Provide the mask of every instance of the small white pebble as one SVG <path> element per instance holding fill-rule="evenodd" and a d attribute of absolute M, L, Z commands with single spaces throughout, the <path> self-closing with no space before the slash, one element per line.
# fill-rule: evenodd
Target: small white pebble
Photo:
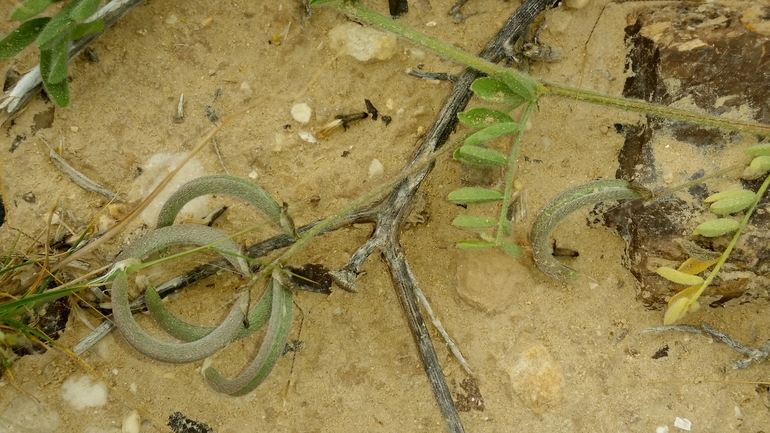
<path fill-rule="evenodd" d="M 734 411 L 736 418 L 740 420 L 744 418 L 743 417 L 742 411 L 740 407 L 736 405 L 735 407 L 734 405 Z"/>
<path fill-rule="evenodd" d="M 425 24 L 426 27 L 436 27 L 437 25 L 438 24 L 434 21 L 430 21 Z"/>
<path fill-rule="evenodd" d="M 369 167 L 368 172 L 369 178 L 373 178 L 382 175 L 384 172 L 384 167 L 382 163 L 377 159 L 373 159 Z"/>
<path fill-rule="evenodd" d="M 307 124 L 310 120 L 312 115 L 312 110 L 308 104 L 304 103 L 299 103 L 292 106 L 291 110 L 291 114 L 294 120 L 303 124 Z"/>
<path fill-rule="evenodd" d="M 685 418 L 682 418 L 676 417 L 674 421 L 674 426 L 682 430 L 689 431 L 691 430 L 692 425 L 691 421 Z"/>
<path fill-rule="evenodd" d="M 178 17 L 174 14 L 171 14 L 165 19 L 165 23 L 169 25 L 173 25 L 174 24 L 178 21 Z"/>
<path fill-rule="evenodd" d="M 119 374 L 119 370 L 117 369 L 113 369 L 112 372 L 113 375 L 117 375 Z"/>
<path fill-rule="evenodd" d="M 79 131 L 79 127 L 77 126 L 71 126 L 70 128 L 72 132 L 76 132 L 75 133 Z"/>
<path fill-rule="evenodd" d="M 124 433 L 139 433 L 141 425 L 141 418 L 137 410 L 135 408 L 125 417 L 122 423 L 121 432 Z"/>
<path fill-rule="evenodd" d="M 131 383 L 129 386 L 130 393 L 131 392 L 135 394 L 137 392 L 138 388 L 136 384 L 137 383 Z"/>
<path fill-rule="evenodd" d="M 214 20 L 213 17 L 208 17 L 201 20 L 201 26 L 205 28 L 210 26 L 212 25 Z"/>
<path fill-rule="evenodd" d="M 541 138 L 543 149 L 544 150 L 549 150 L 552 146 L 553 144 L 550 138 L 546 136 L 544 136 Z"/>
<path fill-rule="evenodd" d="M 310 133 L 305 131 L 302 131 L 298 132 L 299 137 L 304 141 L 311 143 L 317 143 L 317 141 L 315 137 Z"/>
<path fill-rule="evenodd" d="M 592 290 L 593 290 L 599 287 L 599 284 L 592 282 L 590 282 L 589 285 L 589 289 Z"/>
<path fill-rule="evenodd" d="M 258 172 L 257 174 L 256 170 L 252 170 L 248 175 L 249 178 L 253 180 L 256 180 L 258 177 Z"/>
<path fill-rule="evenodd" d="M 656 428 L 655 432 L 658 433 L 668 433 L 669 431 L 669 427 L 667 426 L 660 426 Z"/>
<path fill-rule="evenodd" d="M 243 95 L 248 98 L 252 97 L 253 95 L 253 91 L 250 86 L 247 82 L 243 82 L 240 86 L 240 90 Z"/>

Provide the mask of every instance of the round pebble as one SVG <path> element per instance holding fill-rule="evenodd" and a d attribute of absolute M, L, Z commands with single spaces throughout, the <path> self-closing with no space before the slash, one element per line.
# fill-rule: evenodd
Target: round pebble
<path fill-rule="evenodd" d="M 304 103 L 299 103 L 292 106 L 291 110 L 291 114 L 294 120 L 298 122 L 303 124 L 307 124 L 310 120 L 312 115 L 312 110 L 308 104 Z"/>

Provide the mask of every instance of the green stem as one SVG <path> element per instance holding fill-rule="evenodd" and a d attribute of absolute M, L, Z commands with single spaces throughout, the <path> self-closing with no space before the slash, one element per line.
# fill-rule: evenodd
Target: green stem
<path fill-rule="evenodd" d="M 669 107 L 662 106 L 639 100 L 632 100 L 574 88 L 545 80 L 537 80 L 515 70 L 491 63 L 448 44 L 434 39 L 411 28 L 362 5 L 358 1 L 342 0 L 315 0 L 312 5 L 327 5 L 344 13 L 353 19 L 379 27 L 415 44 L 430 50 L 444 57 L 503 81 L 514 89 L 530 102 L 539 95 L 529 92 L 534 91 L 539 94 L 545 94 L 648 115 L 689 122 L 711 127 L 751 134 L 770 136 L 770 126 L 757 123 L 725 118 Z"/>
<path fill-rule="evenodd" d="M 508 208 L 510 204 L 514 180 L 517 159 L 521 144 L 521 140 L 528 120 L 537 103 L 531 102 L 527 107 L 519 123 L 521 127 L 515 138 L 509 157 L 507 170 L 506 174 L 505 189 L 503 196 L 501 215 L 498 221 L 497 235 L 494 243 L 499 246 L 502 243 L 503 237 L 508 235 L 510 231 L 507 227 L 509 223 L 507 217 Z"/>
<path fill-rule="evenodd" d="M 696 301 L 699 297 L 711 283 L 713 281 L 721 267 L 729 257 L 738 240 L 746 227 L 756 207 L 770 185 L 770 175 L 768 175 L 756 194 L 756 198 L 752 204 L 747 210 L 742 220 L 738 229 L 735 233 L 727 247 L 720 257 L 713 269 L 699 289 L 690 300 L 689 305 Z"/>

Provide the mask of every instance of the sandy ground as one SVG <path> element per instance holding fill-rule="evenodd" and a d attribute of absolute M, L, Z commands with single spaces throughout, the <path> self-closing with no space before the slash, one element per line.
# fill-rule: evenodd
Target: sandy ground
<path fill-rule="evenodd" d="M 92 46 L 101 59 L 95 64 L 80 58 L 71 65 L 72 105 L 55 111 L 52 127 L 31 133 L 35 116 L 50 109 L 37 97 L 11 127 L 5 125 L 5 150 L 17 134 L 29 136 L 12 154 L 3 150 L 2 175 L 8 218 L 1 235 L 6 248 L 19 230 L 34 236 L 44 228 L 46 215 L 56 202 L 82 222 L 96 219 L 107 200 L 79 188 L 50 164 L 44 140 L 64 147 L 63 156 L 82 172 L 111 189 L 128 196 L 139 170 L 155 153 L 188 151 L 213 125 L 204 113 L 208 105 L 222 118 L 251 104 L 257 105 L 216 137 L 228 173 L 245 178 L 256 172 L 258 183 L 290 206 L 299 225 L 330 214 L 399 171 L 407 161 L 448 93 L 449 85 L 418 80 L 403 73 L 406 68 L 455 72 L 460 68 L 402 42 L 391 60 L 362 63 L 329 50 L 327 32 L 347 19 L 329 9 L 317 9 L 309 22 L 294 1 L 256 2 L 152 1 L 139 6 Z M 556 234 L 581 255 L 571 263 L 587 276 L 571 284 L 555 283 L 535 269 L 528 253 L 518 262 L 496 253 L 458 253 L 453 244 L 469 235 L 449 224 L 461 210 L 443 198 L 460 184 L 460 164 L 442 158 L 424 186 L 427 221 L 403 231 L 402 240 L 411 265 L 426 296 L 472 367 L 485 405 L 460 414 L 468 432 L 570 432 L 657 431 L 683 417 L 699 432 L 761 432 L 770 425 L 769 364 L 733 371 L 729 365 L 740 355 L 704 337 L 686 334 L 640 335 L 638 331 L 661 324 L 662 312 L 645 310 L 637 300 L 634 280 L 622 265 L 623 241 L 610 231 L 585 227 L 585 214 L 570 218 Z M 337 290 L 330 296 L 298 293 L 291 339 L 305 342 L 301 350 L 283 357 L 265 383 L 246 397 L 224 397 L 209 390 L 199 373 L 201 364 L 171 365 L 148 361 L 114 332 L 77 361 L 56 350 L 19 360 L 11 370 L 18 386 L 39 401 L 40 405 L 11 385 L 7 375 L 0 383 L 0 409 L 4 418 L 28 416 L 24 429 L 0 426 L 0 431 L 118 432 L 129 413 L 137 409 L 144 421 L 142 431 L 167 431 L 168 416 L 178 411 L 220 433 L 265 432 L 441 431 L 445 430 L 383 262 L 376 254 L 368 260 L 356 295 Z M 611 125 L 638 122 L 640 116 L 544 97 L 524 139 L 519 179 L 528 192 L 528 216 L 516 229 L 516 237 L 523 246 L 535 211 L 560 191 L 596 178 L 614 178 L 622 138 Z M 618 4 L 596 0 L 583 10 L 551 10 L 541 40 L 564 51 L 561 62 L 532 64 L 532 75 L 613 94 L 622 92 L 624 73 L 623 27 L 637 2 Z M 472 0 L 464 9 L 467 19 L 458 25 L 446 14 L 451 2 L 435 0 L 415 4 L 403 21 L 426 33 L 475 53 L 518 5 L 516 1 Z M 684 319 L 687 324 L 707 323 L 754 347 L 770 339 L 767 302 L 716 309 L 704 308 Z M 175 311 L 213 324 L 238 286 L 236 279 L 221 275 L 188 289 L 170 304 Z M 371 230 L 358 225 L 318 239 L 295 262 L 316 261 L 333 268 L 342 266 Z M 106 405 L 78 410 L 63 398 L 63 383 L 87 374 L 84 364 L 110 388 Z M 366 119 L 313 144 L 301 140 L 296 132 L 318 129 L 337 114 L 363 111 L 365 98 L 394 120 L 388 125 Z M 254 355 L 258 338 L 225 349 L 213 362 L 233 376 Z M 466 374 L 434 332 L 434 341 L 452 391 L 463 396 Z M 234 204 L 217 226 L 230 232 L 253 225 L 255 218 L 245 205 Z M 90 331 L 73 317 L 59 343 L 70 348 Z M 98 254 L 93 263 L 109 263 L 122 241 L 148 230 L 138 226 Z M 302 101 L 314 109 L 311 123 L 302 126 L 291 118 L 290 107 Z M 208 174 L 224 170 L 210 147 L 197 157 Z M 24 71 L 36 61 L 32 51 L 0 66 Z M 187 97 L 185 123 L 172 123 L 180 93 Z M 150 274 L 156 284 L 182 271 L 181 265 Z M 368 169 L 373 158 L 384 164 L 384 175 L 370 179 Z M 263 230 L 239 240 L 246 245 L 267 235 Z M 473 281 L 472 287 L 459 294 L 457 281 Z M 34 204 L 21 199 L 28 192 L 35 193 Z M 0 32 L 13 26 L 3 20 Z"/>

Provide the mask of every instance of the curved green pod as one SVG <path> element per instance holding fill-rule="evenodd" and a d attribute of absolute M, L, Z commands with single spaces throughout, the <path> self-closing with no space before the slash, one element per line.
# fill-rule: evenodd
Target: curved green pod
<path fill-rule="evenodd" d="M 572 213 L 583 207 L 611 200 L 645 199 L 651 197 L 650 191 L 632 184 L 624 180 L 600 180 L 581 185 L 564 192 L 546 204 L 537 216 L 532 227 L 530 238 L 532 243 L 534 260 L 538 268 L 547 275 L 553 278 L 566 281 L 573 280 L 579 275 L 577 271 L 561 263 L 553 257 L 549 239 L 559 223 Z"/>

